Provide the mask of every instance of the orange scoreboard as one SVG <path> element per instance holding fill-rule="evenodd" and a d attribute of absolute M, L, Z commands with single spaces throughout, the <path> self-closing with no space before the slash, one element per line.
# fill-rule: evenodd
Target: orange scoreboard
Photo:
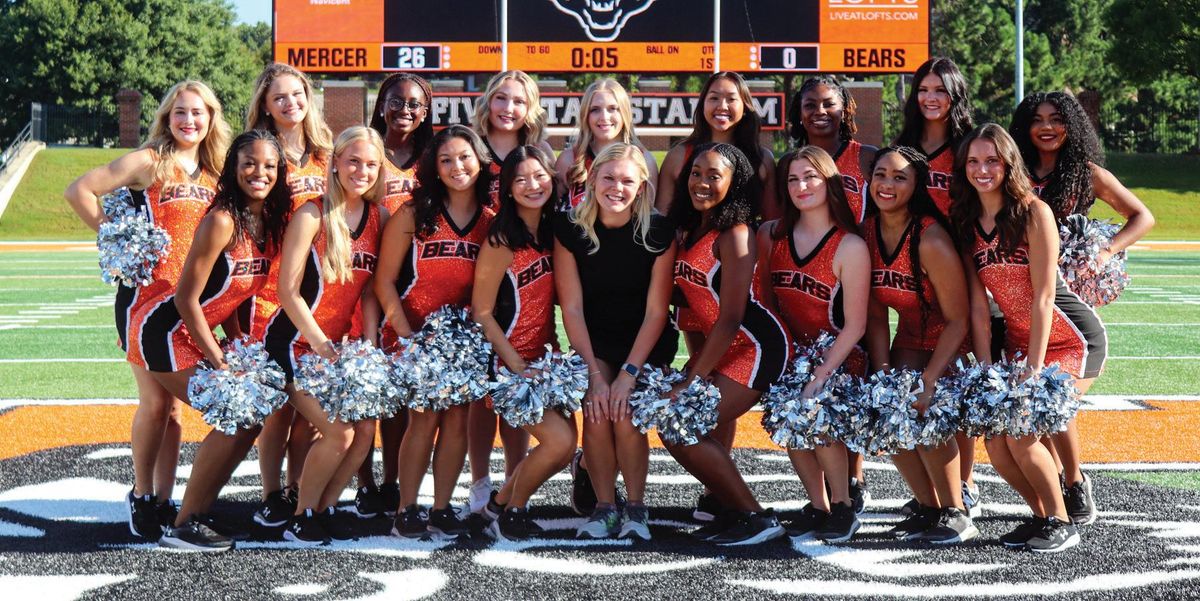
<path fill-rule="evenodd" d="M 448 72 L 495 72 L 506 66 L 532 72 L 707 72 L 718 70 L 777 72 L 889 73 L 910 72 L 929 57 L 930 0 L 274 0 L 274 58 L 309 72 L 441 71 Z"/>

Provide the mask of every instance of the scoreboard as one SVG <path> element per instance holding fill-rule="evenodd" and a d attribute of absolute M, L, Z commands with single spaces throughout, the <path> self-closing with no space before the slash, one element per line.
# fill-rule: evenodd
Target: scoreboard
<path fill-rule="evenodd" d="M 930 0 L 274 0 L 274 58 L 309 72 L 370 72 L 393 71 L 494 72 L 506 67 L 533 72 L 710 72 L 716 70 L 764 72 L 896 73 L 910 72 L 929 57 Z"/>

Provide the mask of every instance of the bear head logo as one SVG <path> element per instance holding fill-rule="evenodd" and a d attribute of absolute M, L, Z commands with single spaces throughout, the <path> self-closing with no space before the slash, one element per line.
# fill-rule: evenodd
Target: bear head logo
<path fill-rule="evenodd" d="M 589 39 L 595 42 L 611 42 L 619 36 L 621 30 L 631 17 L 648 9 L 656 0 L 551 0 L 558 10 L 573 16 L 579 21 Z"/>

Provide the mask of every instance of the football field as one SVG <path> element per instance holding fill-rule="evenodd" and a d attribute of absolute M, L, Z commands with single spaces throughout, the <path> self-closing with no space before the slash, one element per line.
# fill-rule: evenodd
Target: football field
<path fill-rule="evenodd" d="M 1109 334 L 1109 361 L 1080 416 L 1086 470 L 1092 476 L 1101 517 L 1082 531 L 1082 545 L 1056 556 L 1007 551 L 995 542 L 1028 510 L 985 462 L 976 468 L 984 499 L 980 538 L 949 550 L 895 542 L 883 536 L 908 496 L 888 461 L 870 458 L 866 470 L 871 495 L 860 534 L 848 544 L 828 545 L 804 537 L 747 548 L 719 548 L 690 539 L 690 509 L 701 487 L 656 444 L 652 452 L 648 497 L 654 541 L 574 541 L 574 529 L 583 521 L 566 507 L 570 475 L 559 474 L 533 499 L 533 514 L 547 531 L 547 537 L 515 544 L 481 539 L 455 543 L 406 541 L 388 536 L 389 521 L 364 519 L 355 525 L 360 539 L 311 550 L 278 541 L 278 532 L 253 529 L 249 518 L 260 492 L 255 455 L 239 467 L 215 511 L 250 531 L 251 539 L 229 553 L 207 557 L 162 551 L 129 535 L 123 498 L 132 479 L 128 440 L 136 388 L 114 340 L 111 288 L 99 281 L 95 250 L 89 243 L 0 242 L 0 599 L 210 599 L 621 598 L 625 599 L 976 598 L 1167 599 L 1200 597 L 1200 441 L 1200 285 L 1200 244 L 1152 242 L 1136 246 L 1130 257 L 1131 286 L 1115 304 L 1100 310 Z M 783 452 L 771 445 L 752 411 L 740 423 L 735 457 L 760 501 L 786 514 L 803 506 L 804 494 Z M 186 488 L 196 444 L 207 431 L 195 412 L 188 410 L 176 497 Z M 493 456 L 493 479 L 504 477 L 499 453 Z M 465 473 L 454 498 L 466 501 Z M 421 500 L 428 503 L 433 486 L 427 477 Z"/>

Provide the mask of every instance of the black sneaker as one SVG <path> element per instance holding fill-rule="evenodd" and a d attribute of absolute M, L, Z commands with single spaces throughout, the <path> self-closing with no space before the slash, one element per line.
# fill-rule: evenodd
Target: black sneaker
<path fill-rule="evenodd" d="M 347 513 L 337 511 L 334 506 L 329 506 L 325 511 L 321 512 L 317 516 L 328 535 L 332 540 L 341 541 L 354 540 L 358 539 L 353 530 L 343 517 Z"/>
<path fill-rule="evenodd" d="M 134 495 L 133 488 L 127 494 L 126 500 L 129 512 L 128 523 L 131 534 L 153 541 L 159 540 L 163 533 L 162 525 L 159 520 L 156 497 L 150 493 L 139 497 Z"/>
<path fill-rule="evenodd" d="M 494 522 L 501 538 L 508 540 L 523 540 L 540 536 L 544 533 L 544 529 L 531 518 L 526 508 L 512 507 L 506 509 L 500 517 Z"/>
<path fill-rule="evenodd" d="M 702 493 L 697 500 L 696 506 L 691 514 L 694 520 L 705 522 L 710 522 L 726 510 L 714 493 Z"/>
<path fill-rule="evenodd" d="M 898 513 L 903 516 L 911 516 L 915 514 L 920 507 L 919 501 L 914 497 L 899 508 Z"/>
<path fill-rule="evenodd" d="M 887 535 L 898 540 L 909 541 L 921 538 L 924 533 L 937 525 L 939 517 L 939 508 L 923 506 L 918 504 L 917 511 L 888 530 Z"/>
<path fill-rule="evenodd" d="M 870 495 L 866 481 L 859 481 L 856 477 L 851 477 L 849 483 L 849 495 L 855 514 L 861 514 L 864 510 L 866 502 L 870 500 Z"/>
<path fill-rule="evenodd" d="M 249 533 L 218 519 L 214 516 L 210 514 L 198 514 L 192 518 L 199 521 L 221 535 L 237 541 L 242 541 L 249 540 Z"/>
<path fill-rule="evenodd" d="M 1041 553 L 1055 553 L 1067 550 L 1080 542 L 1080 537 L 1076 526 L 1069 522 L 1062 521 L 1052 516 L 1042 520 L 1042 526 L 1038 532 L 1026 542 L 1026 546 L 1030 551 Z"/>
<path fill-rule="evenodd" d="M 449 506 L 444 509 L 430 509 L 427 530 L 435 538 L 454 540 L 462 536 L 469 535 L 469 529 L 467 525 L 458 515 L 456 508 Z"/>
<path fill-rule="evenodd" d="M 490 492 L 489 499 L 480 513 L 484 518 L 490 521 L 495 521 L 504 513 L 506 506 L 497 502 L 496 499 L 498 491 L 494 490 Z"/>
<path fill-rule="evenodd" d="M 827 542 L 841 542 L 848 541 L 857 532 L 861 525 L 854 510 L 852 505 L 845 503 L 837 503 L 832 506 L 830 515 L 824 527 L 815 533 L 816 537 Z"/>
<path fill-rule="evenodd" d="M 296 508 L 287 493 L 287 489 L 282 489 L 269 493 L 253 516 L 253 521 L 262 526 L 271 528 L 283 526 L 288 522 L 295 513 Z"/>
<path fill-rule="evenodd" d="M 756 545 L 783 536 L 785 531 L 779 522 L 773 510 L 768 509 L 760 512 L 751 512 L 741 513 L 735 525 L 724 532 L 708 540 L 721 546 L 733 546 Z"/>
<path fill-rule="evenodd" d="M 570 504 L 573 511 L 580 516 L 589 516 L 595 508 L 597 500 L 588 471 L 580 465 L 583 455 L 582 449 L 576 451 L 570 466 L 573 481 L 571 491 Z"/>
<path fill-rule="evenodd" d="M 1078 526 L 1090 524 L 1096 519 L 1096 509 L 1092 492 L 1092 483 L 1085 473 L 1082 481 L 1064 488 L 1064 501 L 1068 515 L 1072 523 Z"/>
<path fill-rule="evenodd" d="M 949 507 L 938 510 L 936 524 L 920 535 L 919 540 L 937 545 L 953 545 L 978 537 L 979 532 L 968 513 L 955 507 Z"/>
<path fill-rule="evenodd" d="M 384 514 L 385 510 L 385 506 L 383 497 L 379 488 L 374 485 L 370 485 L 359 488 L 356 494 L 353 511 L 359 518 L 368 519 L 378 517 Z"/>
<path fill-rule="evenodd" d="M 425 514 L 418 505 L 413 504 L 406 507 L 403 511 L 399 512 L 395 518 L 392 530 L 392 534 L 400 537 L 418 539 L 425 537 L 428 533 L 427 526 L 427 518 Z"/>
<path fill-rule="evenodd" d="M 164 533 L 167 528 L 173 527 L 178 515 L 178 506 L 169 500 L 156 505 L 155 512 L 159 523 Z"/>
<path fill-rule="evenodd" d="M 707 541 L 723 533 L 735 525 L 739 517 L 739 513 L 731 510 L 722 510 L 717 514 L 713 520 L 690 532 L 690 535 L 698 540 Z"/>
<path fill-rule="evenodd" d="M 1011 548 L 1024 548 L 1032 537 L 1038 534 L 1042 527 L 1042 518 L 1036 516 L 1028 518 L 1011 531 L 999 537 L 999 542 L 1006 547 Z"/>
<path fill-rule="evenodd" d="M 303 513 L 293 516 L 283 533 L 283 538 L 288 541 L 311 546 L 327 545 L 331 542 L 329 534 L 325 528 L 322 519 L 311 509 L 305 509 Z"/>
<path fill-rule="evenodd" d="M 181 550 L 208 552 L 221 552 L 234 548 L 235 541 L 216 532 L 207 525 L 194 517 L 182 526 L 167 528 L 159 540 L 160 547 Z"/>
<path fill-rule="evenodd" d="M 785 524 L 785 528 L 789 536 L 802 536 L 819 530 L 823 527 L 830 516 L 829 513 L 816 509 L 811 503 L 807 503 L 796 517 Z"/>
<path fill-rule="evenodd" d="M 394 518 L 399 508 L 400 500 L 399 486 L 395 481 L 390 483 L 385 483 L 380 486 L 380 492 L 382 496 L 385 515 Z"/>

